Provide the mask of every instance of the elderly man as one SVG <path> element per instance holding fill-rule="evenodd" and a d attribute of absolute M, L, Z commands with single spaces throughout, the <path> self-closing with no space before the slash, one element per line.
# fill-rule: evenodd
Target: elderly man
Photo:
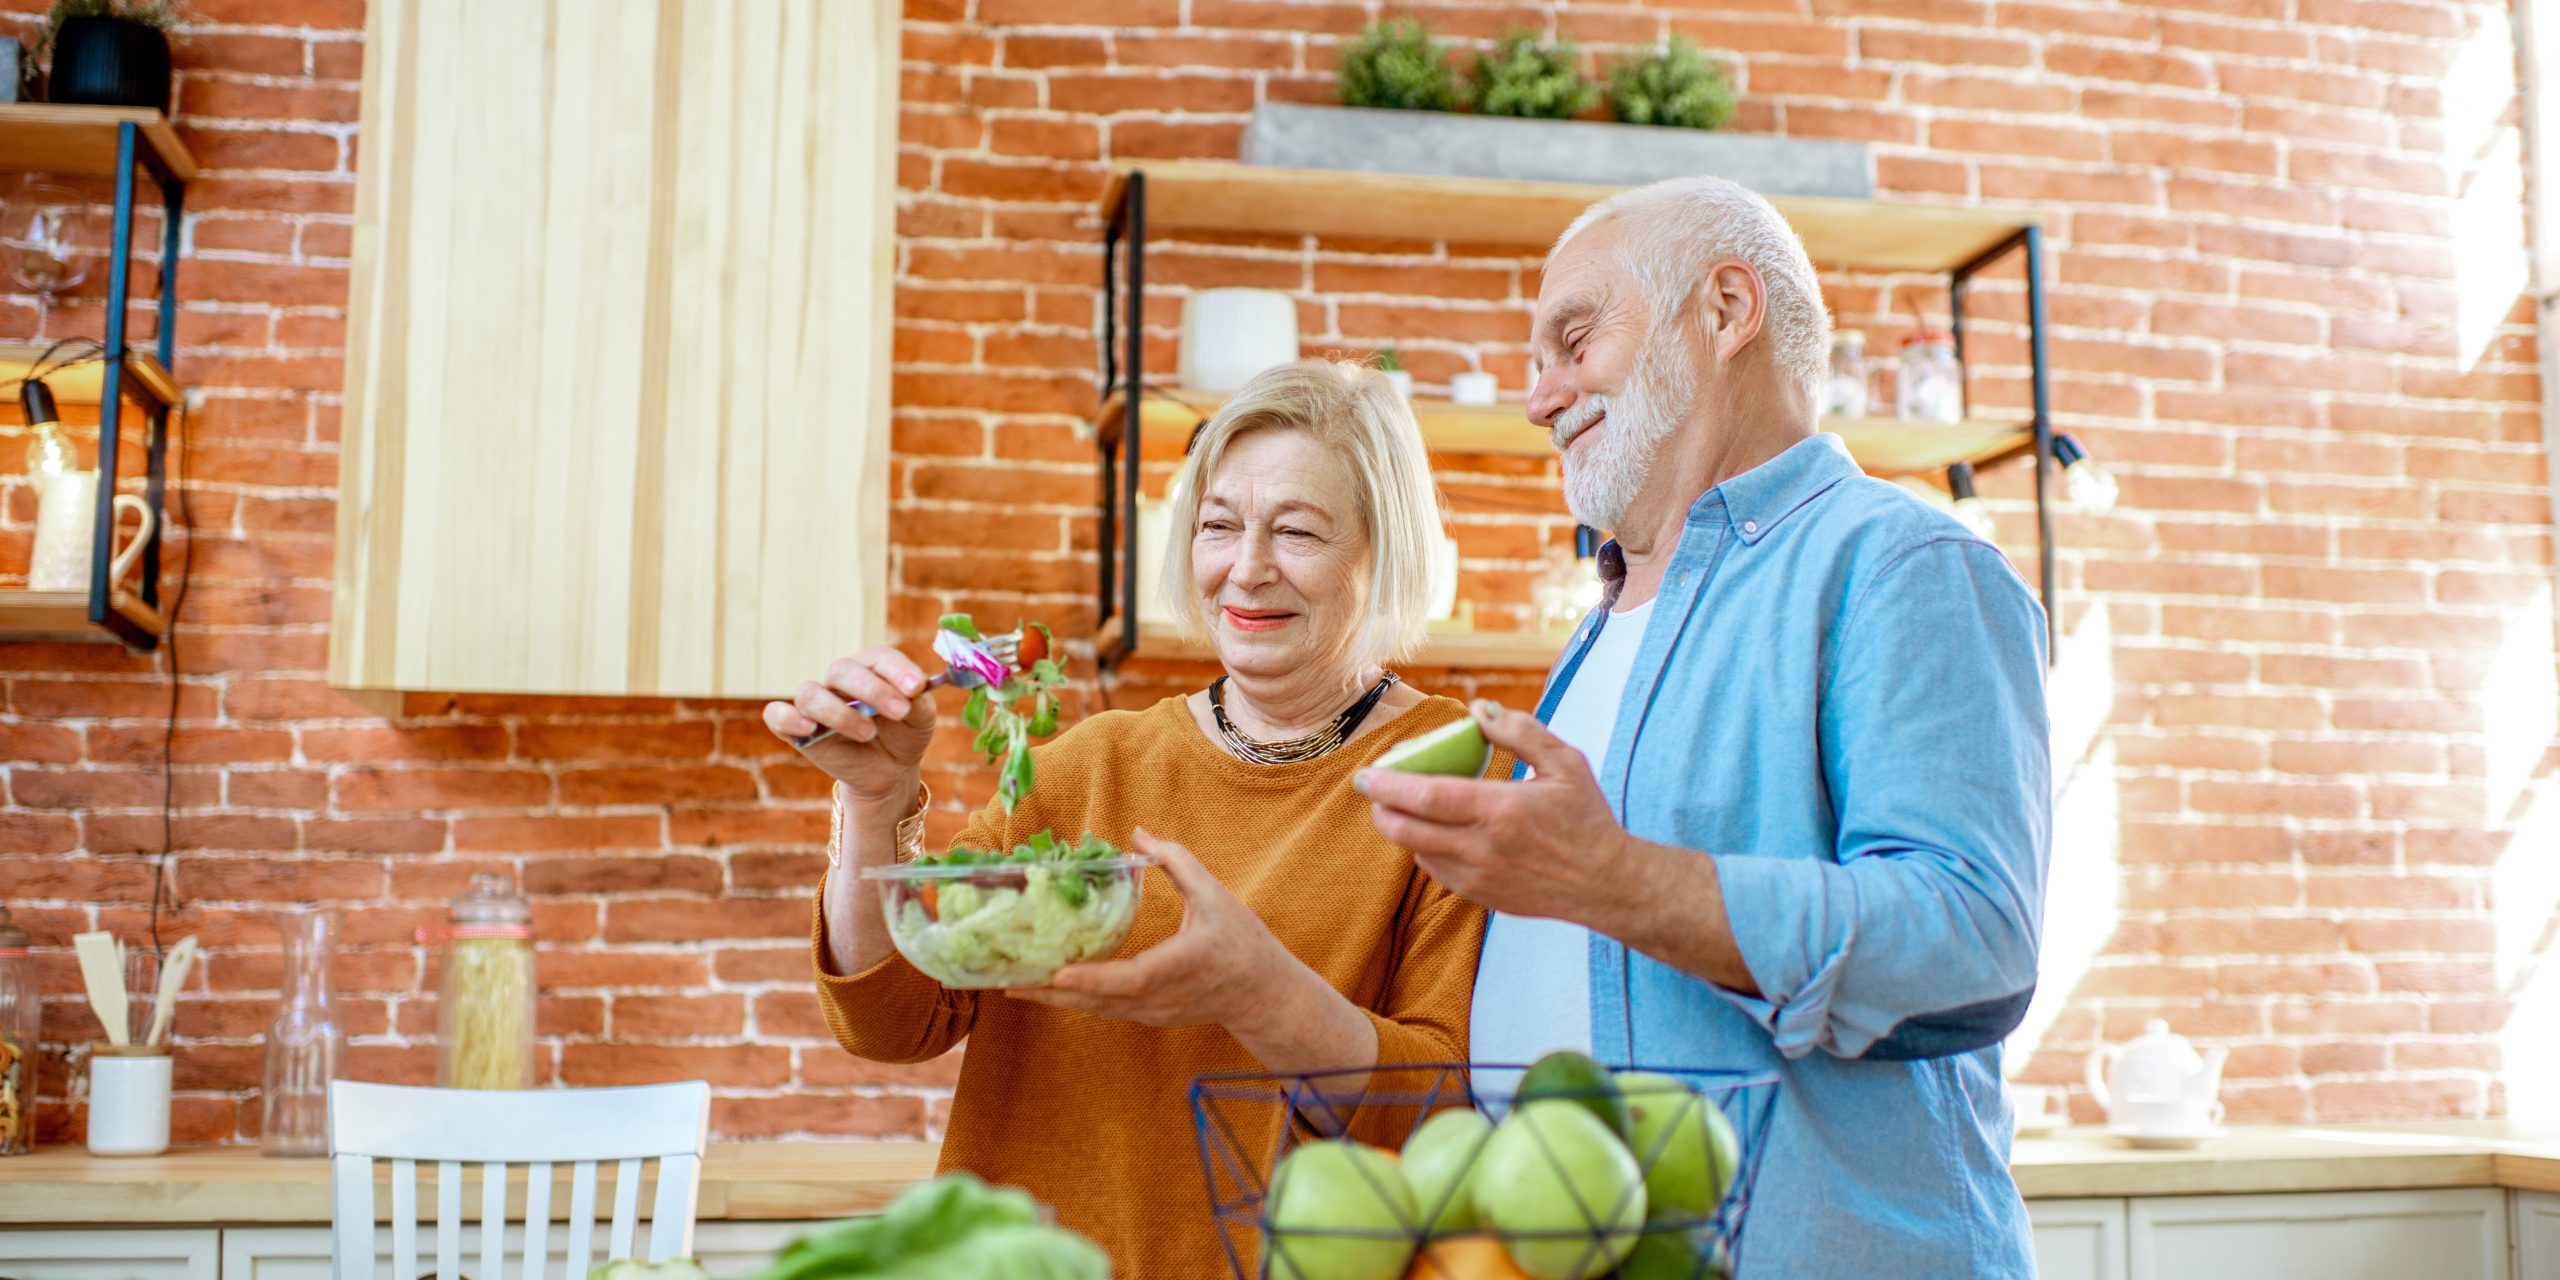
<path fill-rule="evenodd" d="M 1379 829 L 1457 893 L 1493 909 L 1473 1003 L 1472 1057 L 1521 1063 L 1560 1046 L 1636 1064 L 1773 1073 L 1780 1083 L 1741 1247 L 1748 1276 L 2032 1276 L 2026 1214 L 2007 1168 L 2010 1133 L 1998 1044 L 2022 1017 L 2033 988 L 2051 816 L 2041 610 L 1998 550 L 1893 486 L 1865 477 L 1835 437 L 1816 433 L 1815 389 L 1826 360 L 1829 320 L 1801 241 L 1767 202 L 1724 180 L 1693 177 L 1649 186 L 1596 204 L 1567 230 L 1548 258 L 1535 317 L 1536 380 L 1528 412 L 1562 451 L 1567 502 L 1579 520 L 1615 534 L 1598 559 L 1608 601 L 1576 630 L 1533 717 L 1479 702 L 1488 735 L 1535 771 L 1526 781 L 1483 782 L 1369 771 L 1359 777 Z"/>

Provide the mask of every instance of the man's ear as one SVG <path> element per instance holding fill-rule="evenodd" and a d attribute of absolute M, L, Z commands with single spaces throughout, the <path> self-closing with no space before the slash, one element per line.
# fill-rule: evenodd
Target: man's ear
<path fill-rule="evenodd" d="M 1738 258 L 1724 258 L 1710 265 L 1693 296 L 1698 325 L 1717 364 L 1728 364 L 1760 333 L 1766 318 L 1766 292 L 1762 281 L 1749 264 Z"/>

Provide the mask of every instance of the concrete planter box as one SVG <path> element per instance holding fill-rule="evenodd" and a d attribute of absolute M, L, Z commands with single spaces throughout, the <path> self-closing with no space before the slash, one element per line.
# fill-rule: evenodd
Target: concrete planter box
<path fill-rule="evenodd" d="M 1550 121 L 1445 113 L 1266 103 L 1257 106 L 1246 136 L 1242 159 L 1256 165 L 1434 176 L 1554 181 L 1630 186 L 1672 177 L 1707 174 L 1728 178 L 1763 194 L 1866 198 L 1872 194 L 1871 149 L 1862 143 L 1578 121 Z"/>

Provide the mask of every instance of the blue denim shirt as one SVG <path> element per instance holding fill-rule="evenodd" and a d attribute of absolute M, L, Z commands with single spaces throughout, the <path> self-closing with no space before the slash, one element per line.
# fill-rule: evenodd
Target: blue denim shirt
<path fill-rule="evenodd" d="M 1741 996 L 1593 934 L 1590 1010 L 1596 1055 L 1607 1062 L 1773 1072 L 1781 1082 L 1744 1230 L 1741 1262 L 1750 1277 L 2033 1277 L 2027 1219 L 2008 1167 L 2011 1127 L 2000 1075 L 2000 1041 L 2022 1018 L 2034 986 L 2051 822 L 2043 612 L 1999 551 L 1896 487 L 1863 475 L 1835 436 L 1818 435 L 1706 493 L 1692 506 L 1636 658 L 1598 782 L 1633 835 L 1714 857 L 1738 947 L 1762 995 Z M 1608 615 L 1606 604 L 1583 622 L 1549 680 L 1543 720 Z M 1613 601 L 1625 570 L 1614 543 L 1600 557 Z"/>

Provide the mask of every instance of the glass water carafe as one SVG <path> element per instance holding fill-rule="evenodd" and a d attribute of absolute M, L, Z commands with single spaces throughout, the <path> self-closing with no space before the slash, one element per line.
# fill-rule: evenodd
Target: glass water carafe
<path fill-rule="evenodd" d="M 333 912 L 309 906 L 290 906 L 275 912 L 283 947 L 282 1003 L 266 1037 L 261 1151 L 268 1156 L 327 1155 L 328 1148 L 327 1112 L 329 1082 L 345 1075 L 347 1054 L 346 1035 L 330 999 L 330 970 L 335 920 Z"/>

